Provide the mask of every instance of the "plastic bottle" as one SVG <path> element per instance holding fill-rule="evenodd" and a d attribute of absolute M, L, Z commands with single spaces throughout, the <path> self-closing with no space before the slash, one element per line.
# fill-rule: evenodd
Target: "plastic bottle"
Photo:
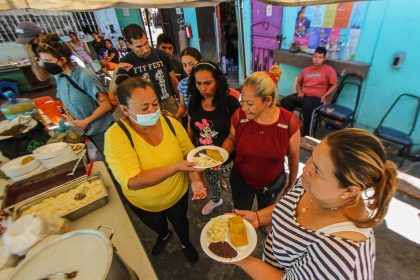
<path fill-rule="evenodd" d="M 31 99 L 25 98 L 16 98 L 14 92 L 10 91 L 6 91 L 2 94 L 9 100 L 1 105 L 0 109 L 4 116 L 9 120 L 15 119 L 17 117 L 22 116 L 26 116 L 30 115 L 40 122 L 41 118 L 34 104 Z"/>

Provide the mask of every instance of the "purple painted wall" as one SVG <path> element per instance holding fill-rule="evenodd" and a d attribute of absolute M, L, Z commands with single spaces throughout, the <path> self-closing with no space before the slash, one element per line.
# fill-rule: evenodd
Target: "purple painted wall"
<path fill-rule="evenodd" d="M 256 0 L 252 0 L 251 4 L 252 10 L 252 71 L 267 71 L 273 65 L 272 50 L 279 49 L 279 37 L 281 34 L 281 28 L 283 9 L 283 7 L 264 4 Z"/>

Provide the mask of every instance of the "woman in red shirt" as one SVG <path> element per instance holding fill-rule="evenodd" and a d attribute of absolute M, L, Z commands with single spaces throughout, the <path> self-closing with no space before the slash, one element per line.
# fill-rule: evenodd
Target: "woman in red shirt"
<path fill-rule="evenodd" d="M 222 147 L 230 153 L 236 151 L 233 167 L 230 177 L 233 201 L 236 209 L 251 209 L 256 195 L 259 209 L 264 208 L 274 203 L 278 195 L 285 185 L 284 157 L 287 156 L 289 168 L 288 188 L 294 184 L 297 176 L 299 160 L 300 130 L 300 124 L 296 117 L 288 111 L 276 106 L 277 93 L 275 84 L 269 75 L 264 72 L 255 72 L 245 80 L 242 90 L 241 108 L 234 113 L 231 119 L 230 134 L 224 142 Z"/>

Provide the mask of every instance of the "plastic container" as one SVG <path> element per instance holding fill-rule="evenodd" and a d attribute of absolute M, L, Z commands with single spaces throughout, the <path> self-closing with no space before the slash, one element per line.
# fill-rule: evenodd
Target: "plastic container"
<path fill-rule="evenodd" d="M 2 94 L 9 100 L 1 105 L 0 109 L 3 114 L 8 120 L 12 120 L 20 116 L 25 116 L 29 115 L 33 117 L 38 120 L 42 120 L 34 104 L 31 99 L 25 98 L 16 98 L 12 91 L 7 91 Z"/>

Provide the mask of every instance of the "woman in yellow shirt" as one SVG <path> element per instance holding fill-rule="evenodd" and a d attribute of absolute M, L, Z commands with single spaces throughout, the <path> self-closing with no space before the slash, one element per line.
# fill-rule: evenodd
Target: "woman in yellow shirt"
<path fill-rule="evenodd" d="M 168 219 L 181 241 L 183 251 L 187 259 L 192 263 L 198 260 L 198 253 L 189 241 L 189 223 L 187 218 L 189 177 L 193 194 L 193 199 L 204 199 L 207 195 L 206 189 L 198 172 L 193 167 L 193 163 L 184 160 L 189 151 L 194 148 L 185 130 L 179 122 L 171 118 L 161 115 L 158 98 L 150 82 L 140 77 L 132 77 L 120 83 L 117 89 L 117 97 L 124 117 L 108 129 L 105 136 L 105 152 L 106 160 L 120 186 L 132 209 L 145 224 L 159 234 L 152 251 L 152 255 L 158 255 L 164 248 L 172 234 L 168 227 Z"/>

